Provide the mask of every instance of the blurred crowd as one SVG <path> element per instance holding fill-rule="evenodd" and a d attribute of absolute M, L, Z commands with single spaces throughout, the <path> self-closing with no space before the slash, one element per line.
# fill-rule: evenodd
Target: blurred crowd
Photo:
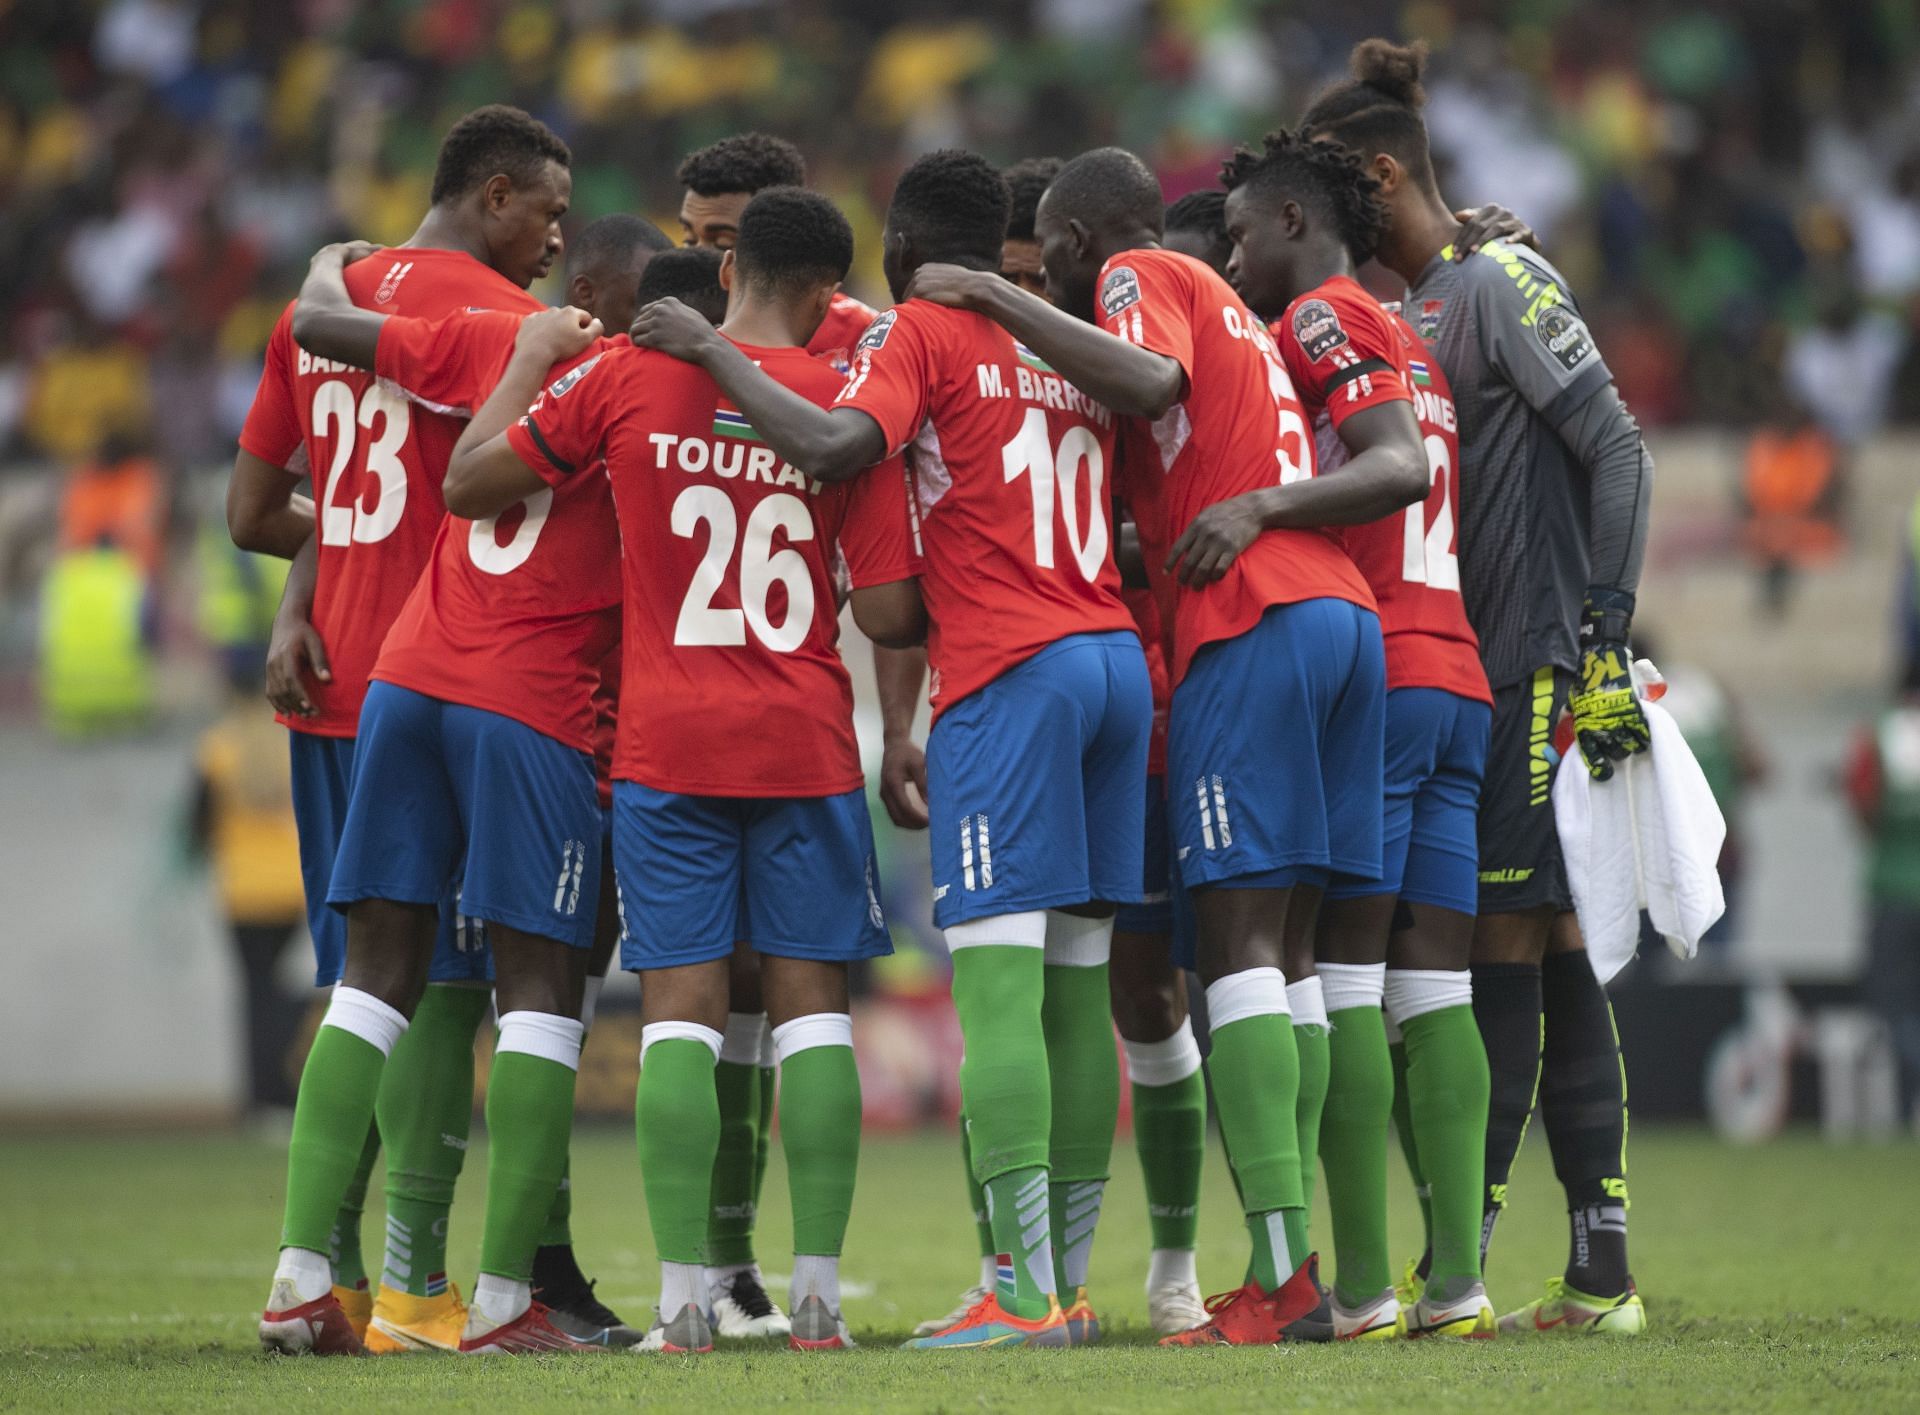
<path fill-rule="evenodd" d="M 556 127 L 575 150 L 575 223 L 625 208 L 673 225 L 677 158 L 725 133 L 757 125 L 793 138 L 853 219 L 863 255 L 853 287 L 878 300 L 878 217 L 896 171 L 922 149 L 960 143 L 1003 160 L 1118 141 L 1151 157 L 1171 197 L 1209 183 L 1227 146 L 1295 115 L 1361 36 L 1423 36 L 1435 51 L 1429 117 L 1447 192 L 1461 204 L 1500 200 L 1530 221 L 1582 296 L 1630 404 L 1649 426 L 1704 421 L 1752 430 L 1743 486 L 1752 554 L 1779 578 L 1828 554 L 1849 450 L 1890 421 L 1920 416 L 1920 16 L 1901 0 L 1344 0 L 1339 5 L 1238 0 L 36 0 L 13 0 L 0 25 L 0 597 L 38 582 L 47 557 L 18 555 L 9 529 L 43 511 L 69 550 L 109 540 L 152 571 L 162 542 L 193 543 L 180 514 L 182 475 L 223 465 L 252 394 L 267 333 L 316 244 L 342 235 L 404 240 L 424 207 L 438 137 L 461 112 L 490 100 L 520 103 Z M 51 495 L 18 495 L 21 467 L 53 474 Z"/>

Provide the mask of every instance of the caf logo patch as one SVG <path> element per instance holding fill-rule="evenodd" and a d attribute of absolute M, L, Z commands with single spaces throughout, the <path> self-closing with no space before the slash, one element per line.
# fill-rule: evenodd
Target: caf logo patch
<path fill-rule="evenodd" d="M 1560 305 L 1546 305 L 1539 311 L 1534 326 L 1534 333 L 1548 353 L 1569 373 L 1582 363 L 1594 350 L 1593 341 L 1584 323 L 1572 312 Z"/>
<path fill-rule="evenodd" d="M 1102 283 L 1100 297 L 1104 316 L 1111 318 L 1140 301 L 1141 293 L 1136 272 L 1132 268 L 1123 266 L 1110 271 Z"/>
<path fill-rule="evenodd" d="M 856 353 L 862 350 L 878 350 L 883 346 L 897 318 L 897 311 L 888 310 L 875 318 L 869 325 L 855 346 Z"/>
<path fill-rule="evenodd" d="M 565 374 L 551 385 L 549 390 L 552 396 L 557 399 L 564 396 L 574 386 L 601 360 L 603 354 L 596 354 Z"/>
<path fill-rule="evenodd" d="M 1301 304 L 1294 313 L 1292 323 L 1294 337 L 1311 361 L 1318 361 L 1339 347 L 1348 343 L 1348 338 L 1332 306 L 1324 300 L 1310 299 Z"/>

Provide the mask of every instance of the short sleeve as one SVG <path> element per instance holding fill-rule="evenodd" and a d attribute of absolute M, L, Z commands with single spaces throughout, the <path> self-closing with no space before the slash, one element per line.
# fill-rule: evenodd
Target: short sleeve
<path fill-rule="evenodd" d="M 1398 369 L 1402 350 L 1399 334 L 1385 314 L 1369 297 L 1356 298 L 1347 291 L 1321 288 L 1295 301 L 1271 329 L 1289 374 L 1310 409 L 1325 408 L 1335 429 L 1352 414 L 1392 401 L 1411 402 L 1411 394 Z"/>
<path fill-rule="evenodd" d="M 1497 242 L 1483 249 L 1465 265 L 1486 359 L 1549 424 L 1557 426 L 1613 379 L 1577 306 L 1552 269 L 1531 261 Z"/>
<path fill-rule="evenodd" d="M 1126 341 L 1177 361 L 1191 387 L 1195 354 L 1190 291 L 1182 288 L 1181 272 L 1162 261 L 1140 259 L 1135 252 L 1113 258 L 1103 269 L 1096 298 L 1102 328 Z"/>
<path fill-rule="evenodd" d="M 902 459 L 894 457 L 865 471 L 850 484 L 845 513 L 837 540 L 854 588 L 865 588 L 917 577 L 923 569 L 914 526 L 911 482 Z"/>
<path fill-rule="evenodd" d="M 293 464 L 304 439 L 295 404 L 290 320 L 293 307 L 290 303 L 275 325 L 268 340 L 262 377 L 240 433 L 239 444 L 246 452 L 277 467 L 286 468 Z"/>
<path fill-rule="evenodd" d="M 618 380 L 604 373 L 594 378 L 613 350 L 599 346 L 576 359 L 545 386 L 527 413 L 506 432 L 509 445 L 526 465 L 549 484 L 555 485 L 598 462 L 611 410 L 610 394 L 618 387 Z"/>
<path fill-rule="evenodd" d="M 398 387 L 414 400 L 434 410 L 470 416 L 482 405 L 510 361 L 522 316 L 508 312 L 488 310 L 465 310 L 434 320 L 398 316 L 387 319 L 379 331 L 374 373 Z"/>
<path fill-rule="evenodd" d="M 931 354 L 932 343 L 924 312 L 933 307 L 909 305 L 892 308 L 875 318 L 855 345 L 847 380 L 834 401 L 834 407 L 852 407 L 872 418 L 882 431 L 890 457 L 898 454 L 917 434 L 927 418 L 936 369 Z"/>

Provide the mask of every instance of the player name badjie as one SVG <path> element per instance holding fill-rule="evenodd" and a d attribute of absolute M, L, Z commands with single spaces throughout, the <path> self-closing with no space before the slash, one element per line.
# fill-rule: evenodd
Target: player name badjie
<path fill-rule="evenodd" d="M 1007 388 L 1001 364 L 981 363 L 976 366 L 977 387 L 981 398 L 1004 398 L 1016 396 L 1022 400 L 1052 409 L 1076 413 L 1108 428 L 1112 423 L 1111 411 L 1056 374 L 1034 370 L 1024 364 L 1014 364 L 1015 388 Z"/>
<path fill-rule="evenodd" d="M 296 375 L 337 373 L 357 375 L 365 375 L 368 371 L 363 367 L 331 360 L 310 354 L 306 349 L 297 347 Z"/>
<path fill-rule="evenodd" d="M 676 469 L 693 476 L 708 474 L 724 479 L 744 478 L 746 482 L 760 482 L 770 486 L 802 488 L 810 496 L 819 496 L 824 486 L 781 459 L 771 448 L 730 439 L 711 439 L 667 433 L 654 433 L 647 435 L 656 455 L 656 470 Z"/>

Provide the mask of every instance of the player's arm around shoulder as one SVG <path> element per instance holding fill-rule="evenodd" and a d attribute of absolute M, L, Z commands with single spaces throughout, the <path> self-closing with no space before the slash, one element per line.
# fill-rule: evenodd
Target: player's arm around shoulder
<path fill-rule="evenodd" d="M 543 395 L 542 386 L 555 364 L 583 355 L 601 336 L 600 322 L 579 309 L 568 307 L 528 315 L 521 323 L 505 372 L 457 441 L 442 489 L 449 513 L 477 520 L 495 514 L 578 469 L 580 460 L 555 450 L 554 443 L 566 440 L 542 436 L 534 420 L 547 402 L 557 403 L 604 355 L 604 349 L 560 376 Z M 517 419 L 529 432 L 533 455 L 512 443 L 507 430 Z"/>
<path fill-rule="evenodd" d="M 325 246 L 315 253 L 292 314 L 291 333 L 295 342 L 312 355 L 360 368 L 372 369 L 380 331 L 387 317 L 359 308 L 352 299 L 345 282 L 344 267 L 378 249 L 368 242 L 345 242 Z"/>

